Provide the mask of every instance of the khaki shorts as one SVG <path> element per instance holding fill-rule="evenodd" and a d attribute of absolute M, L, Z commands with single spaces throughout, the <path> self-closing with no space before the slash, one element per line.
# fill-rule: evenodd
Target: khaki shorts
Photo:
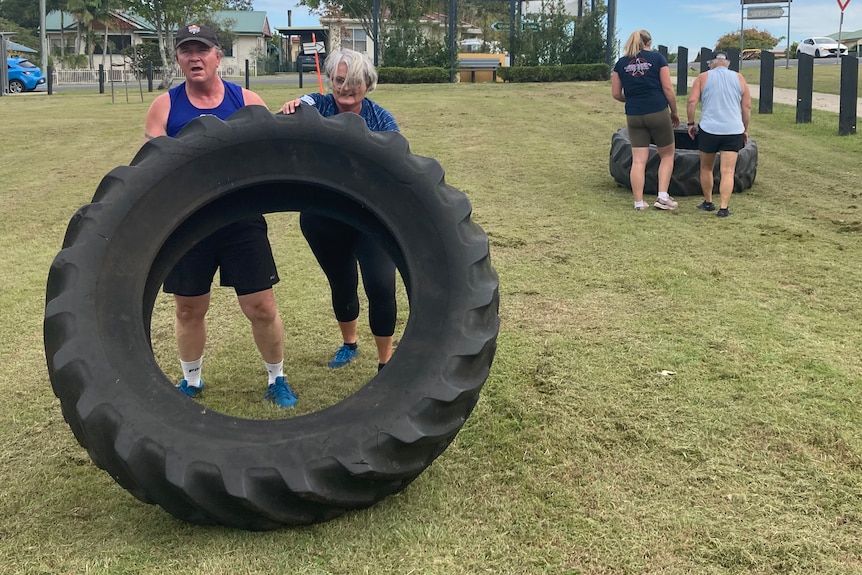
<path fill-rule="evenodd" d="M 661 111 L 644 115 L 626 116 L 629 139 L 633 148 L 648 147 L 652 142 L 658 147 L 664 147 L 673 144 L 675 140 L 669 109 L 667 108 Z"/>

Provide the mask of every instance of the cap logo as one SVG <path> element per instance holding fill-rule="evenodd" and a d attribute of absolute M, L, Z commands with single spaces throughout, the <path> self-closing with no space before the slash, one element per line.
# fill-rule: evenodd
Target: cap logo
<path fill-rule="evenodd" d="M 188 32 L 192 34 L 196 34 L 200 32 L 201 30 L 200 26 L 196 25 L 191 25 L 187 27 Z"/>

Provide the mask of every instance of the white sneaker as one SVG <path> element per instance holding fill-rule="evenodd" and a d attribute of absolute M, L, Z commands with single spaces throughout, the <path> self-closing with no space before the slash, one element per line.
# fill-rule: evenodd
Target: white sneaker
<path fill-rule="evenodd" d="M 655 208 L 666 210 L 675 210 L 678 206 L 678 202 L 673 199 L 673 198 L 669 196 L 666 198 L 658 198 L 654 205 Z"/>

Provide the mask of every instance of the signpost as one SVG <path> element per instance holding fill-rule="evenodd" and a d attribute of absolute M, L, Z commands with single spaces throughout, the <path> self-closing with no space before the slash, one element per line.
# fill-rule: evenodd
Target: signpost
<path fill-rule="evenodd" d="M 303 43 L 303 52 L 306 54 L 316 54 L 325 53 L 325 46 L 323 42 L 313 42 L 309 43 Z"/>
<path fill-rule="evenodd" d="M 536 31 L 540 29 L 540 24 L 536 22 L 522 22 L 519 28 L 523 31 L 528 30 Z M 505 22 L 494 22 L 489 26 L 492 30 L 501 31 L 509 29 L 510 24 Z"/>
<path fill-rule="evenodd" d="M 844 16 L 844 12 L 846 8 L 849 4 L 850 0 L 837 0 L 841 12 L 840 19 L 838 36 L 837 40 L 838 44 L 838 52 L 839 58 L 841 53 L 840 46 L 841 48 L 841 40 L 843 24 Z M 858 48 L 857 51 L 858 54 Z"/>
<path fill-rule="evenodd" d="M 303 43 L 303 51 L 307 54 L 314 54 L 316 71 L 319 87 L 319 91 L 322 95 L 324 92 L 320 67 L 320 58 L 319 54 L 325 53 L 325 46 L 323 42 L 317 42 L 315 33 L 313 31 L 311 35 L 312 41 L 311 43 Z M 300 69 L 300 74 L 302 73 Z"/>
<path fill-rule="evenodd" d="M 744 53 L 744 22 L 746 18 L 751 19 L 767 19 L 782 18 L 786 16 L 787 20 L 787 45 L 785 54 L 786 60 L 786 68 L 789 68 L 790 56 L 790 11 L 792 0 L 740 0 L 741 10 L 740 35 L 740 54 Z M 784 8 L 780 6 L 765 6 L 748 7 L 746 6 L 764 4 L 786 4 L 786 13 Z M 838 0 L 839 4 L 843 0 Z M 846 3 L 850 0 L 844 0 Z"/>
<path fill-rule="evenodd" d="M 755 8 L 747 8 L 747 19 L 772 19 L 784 17 L 784 9 L 781 7 L 759 7 Z"/>

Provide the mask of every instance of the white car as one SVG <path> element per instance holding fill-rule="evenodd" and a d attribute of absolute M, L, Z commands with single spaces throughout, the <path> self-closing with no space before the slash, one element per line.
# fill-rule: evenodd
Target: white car
<path fill-rule="evenodd" d="M 839 56 L 839 43 L 834 39 L 827 37 L 810 37 L 803 40 L 798 44 L 797 51 L 797 58 L 800 53 L 808 54 L 816 58 L 827 57 L 835 57 Z M 848 48 L 845 44 L 840 44 L 840 56 L 848 55 Z"/>

